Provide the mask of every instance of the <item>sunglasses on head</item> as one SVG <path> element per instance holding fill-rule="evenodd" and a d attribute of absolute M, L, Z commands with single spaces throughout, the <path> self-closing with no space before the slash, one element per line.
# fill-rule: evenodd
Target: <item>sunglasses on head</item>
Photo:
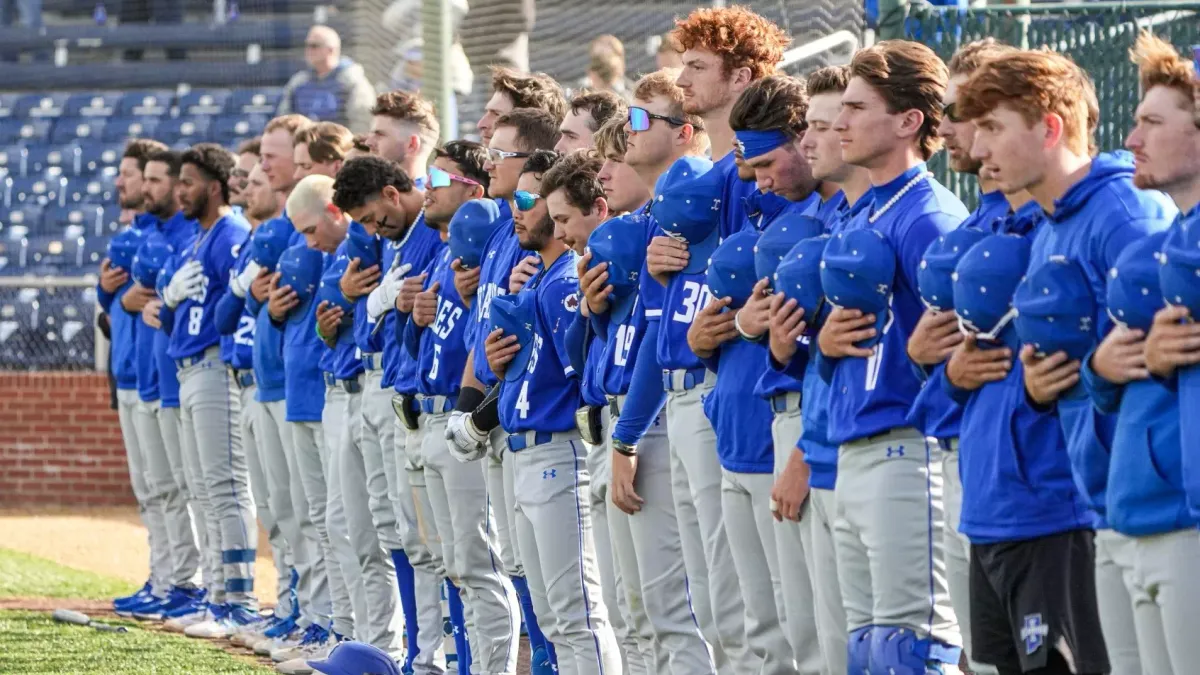
<path fill-rule="evenodd" d="M 943 114 L 946 119 L 953 123 L 960 123 L 966 121 L 957 113 L 956 103 L 949 103 L 944 106 L 943 110 Z"/>
<path fill-rule="evenodd" d="M 504 151 L 490 147 L 487 151 L 489 160 L 494 164 L 499 163 L 510 158 L 526 158 L 530 157 L 531 153 L 523 152 L 516 152 Z"/>
<path fill-rule="evenodd" d="M 514 192 L 513 199 L 518 210 L 522 212 L 526 212 L 532 209 L 536 204 L 537 200 L 541 199 L 541 195 L 523 190 L 518 190 Z"/>
<path fill-rule="evenodd" d="M 440 188 L 449 187 L 453 181 L 469 185 L 479 185 L 479 182 L 469 178 L 453 174 L 435 167 L 430 167 L 426 183 L 426 188 Z"/>
<path fill-rule="evenodd" d="M 644 108 L 638 107 L 629 107 L 629 121 L 631 130 L 637 132 L 643 132 L 648 130 L 653 120 L 661 120 L 666 122 L 673 127 L 679 127 L 689 123 L 679 118 L 655 114 L 650 112 Z"/>

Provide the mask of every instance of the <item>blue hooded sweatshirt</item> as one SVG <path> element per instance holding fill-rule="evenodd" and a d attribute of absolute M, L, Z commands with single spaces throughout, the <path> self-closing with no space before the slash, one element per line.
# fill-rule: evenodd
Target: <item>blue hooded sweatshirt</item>
<path fill-rule="evenodd" d="M 1080 263 L 1089 279 L 1097 307 L 1095 322 L 1098 336 L 1106 334 L 1111 326 L 1105 302 L 1108 273 L 1119 255 L 1129 243 L 1149 233 L 1166 229 L 1178 211 L 1166 196 L 1158 192 L 1138 190 L 1133 184 L 1133 164 L 1127 152 L 1101 154 L 1094 159 L 1086 176 L 1076 183 L 1057 201 L 1033 240 L 1030 261 L 1030 272 L 1047 262 L 1051 256 L 1062 256 Z M 1096 410 L 1083 387 L 1079 386 L 1061 397 L 1056 406 L 1062 424 L 1078 487 L 1092 509 L 1104 518 L 1110 455 L 1117 417 Z"/>

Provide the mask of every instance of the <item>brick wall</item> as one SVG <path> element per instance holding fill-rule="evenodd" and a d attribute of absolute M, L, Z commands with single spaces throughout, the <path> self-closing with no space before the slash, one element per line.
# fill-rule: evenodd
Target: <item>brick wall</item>
<path fill-rule="evenodd" d="M 60 372 L 12 373 L 0 372 L 0 504 L 7 506 L 46 504 L 101 506 L 134 503 L 116 410 L 111 410 L 106 374 L 90 372 Z"/>

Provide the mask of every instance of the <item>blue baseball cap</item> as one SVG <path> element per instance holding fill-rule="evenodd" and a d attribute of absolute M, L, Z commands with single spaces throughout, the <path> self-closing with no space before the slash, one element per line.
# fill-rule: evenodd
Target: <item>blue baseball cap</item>
<path fill-rule="evenodd" d="M 863 341 L 859 346 L 870 347 L 879 342 L 889 319 L 889 310 L 896 265 L 896 255 L 892 246 L 881 232 L 873 229 L 859 229 L 837 234 L 828 242 L 822 259 L 820 277 L 826 298 L 833 306 L 859 310 L 866 314 L 875 314 L 876 335 Z"/>
<path fill-rule="evenodd" d="M 352 220 L 347 228 L 345 253 L 349 259 L 359 258 L 360 262 L 359 269 L 366 269 L 381 264 L 381 245 L 380 238 L 376 235 L 370 234 L 361 223 Z"/>
<path fill-rule="evenodd" d="M 918 269 L 917 276 L 920 298 L 926 307 L 934 311 L 955 310 L 954 299 L 955 287 L 951 278 L 959 261 L 967 252 L 973 246 L 989 234 L 985 231 L 973 228 L 959 228 L 936 238 L 928 247 L 923 256 Z"/>
<path fill-rule="evenodd" d="M 1119 255 L 1109 274 L 1106 291 L 1106 307 L 1111 320 L 1126 327 L 1148 331 L 1153 322 L 1154 314 L 1165 305 L 1160 283 L 1161 257 L 1167 235 L 1165 231 L 1152 234 L 1128 245 Z"/>
<path fill-rule="evenodd" d="M 820 236 L 825 232 L 825 224 L 820 220 L 811 216 L 797 215 L 785 215 L 764 231 L 756 243 L 755 254 L 755 274 L 758 279 L 767 278 L 772 280 L 777 267 L 788 253 L 802 240 Z"/>
<path fill-rule="evenodd" d="M 953 274 L 953 306 L 960 319 L 960 326 L 985 342 L 1002 342 L 1015 349 L 1019 344 L 1015 330 L 1011 325 L 1016 312 L 1013 307 L 1013 297 L 1029 266 L 1030 242 L 1026 237 L 998 234 L 985 236 L 961 256 Z"/>
<path fill-rule="evenodd" d="M 328 675 L 400 675 L 400 669 L 394 660 L 384 651 L 367 643 L 351 641 L 343 641 L 335 646 L 324 660 L 311 660 L 306 663 L 318 672 Z"/>
<path fill-rule="evenodd" d="M 326 301 L 348 313 L 352 310 L 353 306 L 346 298 L 340 288 L 340 281 L 347 269 L 351 258 L 338 258 L 322 275 L 316 293 L 316 302 L 318 306 Z"/>
<path fill-rule="evenodd" d="M 464 268 L 472 268 L 480 265 L 483 257 L 485 244 L 497 227 L 508 220 L 501 215 L 499 206 L 495 200 L 487 199 L 473 199 L 462 204 L 456 211 L 451 220 L 449 227 L 450 260 L 459 259 Z"/>
<path fill-rule="evenodd" d="M 589 236 L 587 247 L 592 255 L 589 265 L 589 269 L 607 262 L 608 282 L 614 289 L 610 303 L 609 320 L 615 324 L 622 324 L 630 315 L 637 301 L 640 273 L 645 263 L 647 252 L 645 237 L 649 219 L 644 215 L 629 214 L 610 219 L 599 225 Z"/>
<path fill-rule="evenodd" d="M 155 288 L 158 275 L 165 263 L 174 253 L 174 248 L 160 233 L 154 233 L 145 239 L 132 261 L 132 275 L 136 282 L 146 288 Z"/>
<path fill-rule="evenodd" d="M 321 280 L 323 271 L 324 257 L 320 251 L 301 244 L 287 249 L 279 259 L 278 266 L 281 277 L 278 283 L 278 287 L 289 286 L 296 292 L 301 305 L 305 303 L 312 298 Z"/>
<path fill-rule="evenodd" d="M 831 311 L 831 306 L 826 301 L 821 282 L 821 260 L 825 248 L 832 236 L 826 234 L 800 241 L 787 253 L 776 269 L 773 282 L 775 291 L 782 294 L 788 299 L 794 299 L 804 311 L 804 319 L 809 335 L 817 333 Z"/>
<path fill-rule="evenodd" d="M 707 273 L 706 282 L 714 298 L 732 298 L 731 308 L 742 307 L 750 297 L 758 278 L 755 274 L 755 246 L 761 236 L 756 230 L 748 229 L 734 234 L 724 240 L 713 253 Z"/>
<path fill-rule="evenodd" d="M 282 254 L 288 247 L 295 230 L 290 220 L 283 218 L 276 218 L 261 224 L 254 231 L 251 244 L 251 258 L 263 268 L 269 270 L 274 270 Z"/>
<path fill-rule="evenodd" d="M 1161 266 L 1159 271 L 1160 287 L 1166 303 L 1187 307 L 1193 320 L 1200 320 L 1200 223 L 1183 221 L 1169 230 L 1162 249 Z"/>
<path fill-rule="evenodd" d="M 1018 287 L 1014 299 L 1014 306 L 1018 313 L 1013 323 L 1022 343 L 1033 345 L 1039 355 L 1043 357 L 1063 350 L 1071 359 L 1082 360 L 1094 345 L 1096 339 L 1095 326 L 1096 303 L 1088 278 L 1079 263 L 1061 256 L 1053 256 L 1045 263 L 1030 271 Z"/>
<path fill-rule="evenodd" d="M 490 330 L 501 329 L 506 336 L 516 335 L 521 348 L 507 366 L 504 379 L 511 382 L 521 378 L 527 367 L 533 350 L 534 338 L 534 326 L 536 319 L 536 293 L 528 292 L 496 296 L 492 299 L 489 309 L 491 324 Z"/>
<path fill-rule="evenodd" d="M 658 224 L 669 235 L 688 244 L 689 260 L 683 271 L 688 274 L 702 272 L 707 267 L 709 258 L 718 245 L 720 238 L 721 201 L 724 189 L 725 176 L 723 172 L 715 170 L 711 162 L 694 157 L 683 157 L 675 162 L 659 181 L 657 195 L 652 203 L 651 213 Z"/>
<path fill-rule="evenodd" d="M 763 192 L 755 189 L 748 195 L 742 198 L 746 218 L 755 221 L 757 227 L 761 228 L 762 223 L 772 223 L 780 213 L 793 204 L 791 201 L 773 192 Z"/>
<path fill-rule="evenodd" d="M 117 267 L 126 271 L 131 271 L 134 257 L 145 239 L 146 235 L 144 231 L 132 228 L 128 228 L 113 236 L 108 245 L 107 255 L 113 267 Z"/>

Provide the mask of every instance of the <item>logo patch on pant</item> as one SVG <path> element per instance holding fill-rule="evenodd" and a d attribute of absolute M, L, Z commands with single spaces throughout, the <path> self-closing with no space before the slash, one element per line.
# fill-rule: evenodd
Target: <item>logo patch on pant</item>
<path fill-rule="evenodd" d="M 901 445 L 894 448 L 889 446 L 886 451 L 886 458 L 899 457 L 904 457 L 904 446 Z"/>
<path fill-rule="evenodd" d="M 547 480 L 551 479 L 556 478 L 557 474 L 556 469 L 543 470 L 542 476 L 543 480 Z"/>
<path fill-rule="evenodd" d="M 1042 616 L 1040 613 L 1026 614 L 1023 620 L 1020 635 L 1025 647 L 1026 655 L 1030 655 L 1041 648 L 1049 631 L 1049 627 L 1042 622 Z"/>

